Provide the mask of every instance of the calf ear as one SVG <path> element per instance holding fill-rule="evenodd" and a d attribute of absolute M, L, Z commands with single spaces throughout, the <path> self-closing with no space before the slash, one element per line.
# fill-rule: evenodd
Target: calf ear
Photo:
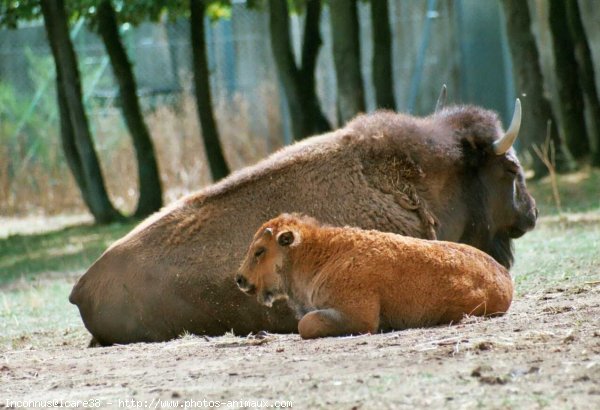
<path fill-rule="evenodd" d="M 289 246 L 294 243 L 295 237 L 294 239 L 294 234 L 290 231 L 286 231 L 279 233 L 277 236 L 277 241 L 280 246 Z"/>

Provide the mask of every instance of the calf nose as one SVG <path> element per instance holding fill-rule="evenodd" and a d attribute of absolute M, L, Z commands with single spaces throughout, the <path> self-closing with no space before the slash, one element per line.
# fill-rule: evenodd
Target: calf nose
<path fill-rule="evenodd" d="M 244 292 L 250 295 L 255 294 L 256 290 L 256 287 L 247 280 L 245 276 L 239 273 L 235 276 L 235 280 L 239 288 Z"/>
<path fill-rule="evenodd" d="M 238 273 L 235 278 L 235 280 L 239 288 L 243 290 L 247 288 L 248 286 L 248 282 L 247 280 L 242 274 Z"/>

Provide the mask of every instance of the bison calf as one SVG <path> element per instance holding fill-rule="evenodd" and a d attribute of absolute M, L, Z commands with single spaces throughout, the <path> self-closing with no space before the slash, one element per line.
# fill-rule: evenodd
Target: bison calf
<path fill-rule="evenodd" d="M 511 304 L 513 289 L 512 279 L 508 271 L 487 254 L 468 245 L 439 241 L 429 241 L 371 230 L 325 226 L 306 216 L 284 214 L 265 223 L 255 235 L 236 278 L 239 288 L 249 294 L 256 294 L 259 302 L 270 307 L 276 299 L 287 299 L 300 320 L 298 329 L 302 339 L 350 334 L 372 333 L 382 330 L 429 326 L 460 321 L 464 315 L 489 315 L 505 313 Z"/>

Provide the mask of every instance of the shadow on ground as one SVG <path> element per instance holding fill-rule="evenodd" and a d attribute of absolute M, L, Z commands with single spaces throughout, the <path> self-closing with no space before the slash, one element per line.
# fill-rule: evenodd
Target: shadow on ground
<path fill-rule="evenodd" d="M 29 279 L 33 278 L 36 274 L 50 272 L 67 272 L 79 271 L 86 268 L 98 258 L 111 243 L 128 232 L 136 225 L 137 221 L 99 226 L 90 224 L 74 226 L 48 232 L 24 235 L 12 235 L 5 238 L 0 238 L 0 286 L 5 285 L 15 280 L 23 277 Z"/>

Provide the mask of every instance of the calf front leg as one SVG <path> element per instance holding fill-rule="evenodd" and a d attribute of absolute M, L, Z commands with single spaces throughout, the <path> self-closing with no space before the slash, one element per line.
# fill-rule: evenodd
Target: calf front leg
<path fill-rule="evenodd" d="M 343 312 L 337 309 L 330 308 L 312 311 L 303 316 L 298 325 L 299 334 L 304 339 L 310 339 L 314 338 L 358 334 L 374 333 L 378 330 L 379 324 L 379 312 L 372 309 L 352 312 Z"/>

